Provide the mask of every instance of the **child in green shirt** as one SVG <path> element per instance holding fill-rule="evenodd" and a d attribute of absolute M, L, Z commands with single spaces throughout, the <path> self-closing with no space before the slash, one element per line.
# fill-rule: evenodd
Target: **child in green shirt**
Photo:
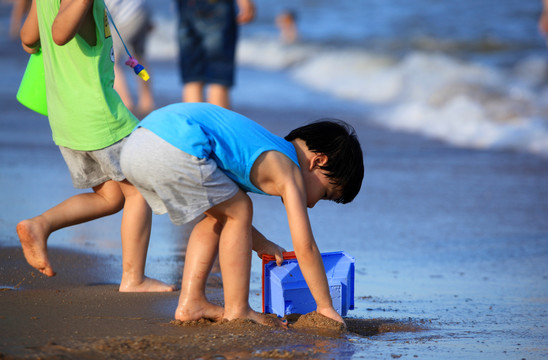
<path fill-rule="evenodd" d="M 59 229 L 116 213 L 124 208 L 121 230 L 123 258 L 123 270 L 120 291 L 173 291 L 174 287 L 144 276 L 144 271 L 151 227 L 151 212 L 146 202 L 136 188 L 127 181 L 121 171 L 119 163 L 119 154 L 124 141 L 138 122 L 125 106 L 113 88 L 114 75 L 113 66 L 112 38 L 107 19 L 105 6 L 103 0 L 33 0 L 29 14 L 20 33 L 23 49 L 32 54 L 41 49 L 44 61 L 48 115 L 54 141 L 58 145 L 70 171 L 74 186 L 78 188 L 92 188 L 94 192 L 75 195 L 38 216 L 21 221 L 17 226 L 17 231 L 27 262 L 48 277 L 55 275 L 47 255 L 47 240 L 50 234 Z"/>

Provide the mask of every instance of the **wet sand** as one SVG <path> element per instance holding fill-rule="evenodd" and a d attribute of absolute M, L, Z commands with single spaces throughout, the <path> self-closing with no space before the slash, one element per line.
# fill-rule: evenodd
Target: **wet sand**
<path fill-rule="evenodd" d="M 289 316 L 289 329 L 275 329 L 244 320 L 216 323 L 205 320 L 193 322 L 172 321 L 179 293 L 131 294 L 117 292 L 117 284 L 108 283 L 109 273 L 118 271 L 119 258 L 92 255 L 58 249 L 51 249 L 51 256 L 58 268 L 58 276 L 48 279 L 32 270 L 26 264 L 20 249 L 8 247 L 0 250 L 0 268 L 2 284 L 15 284 L 0 288 L 0 358 L 85 359 L 117 358 L 124 359 L 159 358 L 168 359 L 225 358 L 318 358 L 348 351 L 351 345 L 346 336 L 351 333 L 369 336 L 390 331 L 421 331 L 421 324 L 391 322 L 384 320 L 350 320 L 346 331 L 331 320 L 314 313 L 301 316 Z M 222 286 L 213 278 L 208 285 L 208 297 L 215 303 L 222 304 Z"/>

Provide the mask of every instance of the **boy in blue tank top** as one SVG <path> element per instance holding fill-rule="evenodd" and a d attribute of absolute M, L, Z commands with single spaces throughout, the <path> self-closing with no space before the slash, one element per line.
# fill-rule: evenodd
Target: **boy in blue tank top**
<path fill-rule="evenodd" d="M 318 313 L 344 323 L 342 318 L 333 307 L 322 258 L 313 236 L 307 210 L 321 200 L 330 200 L 340 203 L 349 203 L 359 193 L 364 174 L 363 157 L 360 145 L 353 129 L 341 121 L 324 120 L 297 128 L 284 138 L 278 137 L 244 116 L 215 105 L 204 103 L 180 103 L 158 109 L 142 120 L 125 144 L 121 156 L 121 167 L 127 179 L 139 189 L 156 214 L 168 213 L 173 223 L 179 225 L 203 215 L 190 235 L 184 268 L 181 292 L 175 318 L 182 321 L 210 318 L 214 320 L 244 318 L 252 319 L 260 323 L 276 325 L 275 320 L 252 310 L 248 301 L 252 249 L 258 253 L 274 255 L 278 264 L 282 263 L 282 248 L 267 239 L 252 226 L 252 204 L 247 192 L 280 196 L 286 209 L 294 250 L 304 277 L 316 302 Z M 224 308 L 208 302 L 205 293 L 206 279 L 218 254 L 223 280 L 225 303 Z"/>

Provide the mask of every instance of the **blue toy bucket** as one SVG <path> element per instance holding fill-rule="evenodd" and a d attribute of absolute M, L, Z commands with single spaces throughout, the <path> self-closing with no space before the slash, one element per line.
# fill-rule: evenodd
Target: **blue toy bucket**
<path fill-rule="evenodd" d="M 300 269 L 294 252 L 284 253 L 284 260 L 281 266 L 277 266 L 274 257 L 269 255 L 263 256 L 263 312 L 276 314 L 282 317 L 293 313 L 304 314 L 315 311 L 317 307 Z M 354 309 L 354 281 L 355 271 L 354 258 L 341 250 L 340 252 L 321 253 L 325 269 L 331 296 L 335 310 L 342 316 L 346 316 L 348 310 Z"/>

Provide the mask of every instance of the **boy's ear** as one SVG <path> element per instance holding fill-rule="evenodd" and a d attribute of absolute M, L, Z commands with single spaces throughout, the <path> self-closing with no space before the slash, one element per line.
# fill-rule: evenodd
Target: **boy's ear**
<path fill-rule="evenodd" d="M 311 163 L 311 169 L 318 168 L 316 167 L 321 167 L 325 166 L 328 160 L 328 159 L 327 155 L 320 153 L 313 155 L 313 157 Z"/>

